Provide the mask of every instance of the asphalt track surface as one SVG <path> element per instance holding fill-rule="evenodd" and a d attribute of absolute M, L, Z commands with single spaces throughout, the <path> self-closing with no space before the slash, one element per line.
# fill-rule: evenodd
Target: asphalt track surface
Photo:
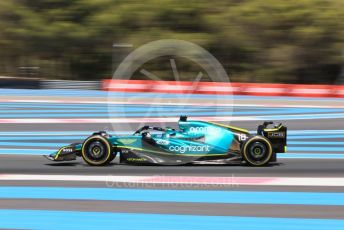
<path fill-rule="evenodd" d="M 308 177 L 344 177 L 344 160 L 330 159 L 280 159 L 277 164 L 273 164 L 266 167 L 251 167 L 244 165 L 211 165 L 169 166 L 140 166 L 120 165 L 116 163 L 103 167 L 91 167 L 84 163 L 81 159 L 71 162 L 51 162 L 41 156 L 1 155 L 0 173 L 33 174 L 70 174 L 93 175 L 155 175 L 173 175 L 212 176 L 290 176 L 295 177 L 299 176 Z"/>
<path fill-rule="evenodd" d="M 278 194 L 280 200 L 290 200 L 302 193 L 306 196 L 316 193 L 326 194 L 330 197 L 344 192 L 344 186 L 293 186 L 225 185 L 221 186 L 207 185 L 200 186 L 188 185 L 172 185 L 152 184 L 148 186 L 140 184 L 117 184 L 110 187 L 105 182 L 75 181 L 26 180 L 1 180 L 4 175 L 15 174 L 34 175 L 71 175 L 176 176 L 223 177 L 241 177 L 344 178 L 344 160 L 331 157 L 320 159 L 312 158 L 313 154 L 331 155 L 344 153 L 344 131 L 343 100 L 335 99 L 271 98 L 237 97 L 234 102 L 248 105 L 234 108 L 234 114 L 245 116 L 268 116 L 262 109 L 258 111 L 254 105 L 267 101 L 271 108 L 265 107 L 270 112 L 278 111 L 278 105 L 290 105 L 276 114 L 295 118 L 289 119 L 281 119 L 291 133 L 290 153 L 305 155 L 309 154 L 310 158 L 280 158 L 277 163 L 266 167 L 250 167 L 238 165 L 153 166 L 138 166 L 120 165 L 116 162 L 106 167 L 90 167 L 80 159 L 74 162 L 51 162 L 42 157 L 39 150 L 54 151 L 60 143 L 68 143 L 78 141 L 94 131 L 108 129 L 116 133 L 108 122 L 88 123 L 15 123 L 1 122 L 0 142 L 2 154 L 0 156 L 0 209 L 5 210 L 0 219 L 0 227 L 9 228 L 51 228 L 46 218 L 34 219 L 42 225 L 21 225 L 10 222 L 12 215 L 20 215 L 20 210 L 28 216 L 50 215 L 47 210 L 61 211 L 54 214 L 63 218 L 92 212 L 111 213 L 128 213 L 129 219 L 152 218 L 151 222 L 136 227 L 154 226 L 153 218 L 178 218 L 173 215 L 185 215 L 186 222 L 195 223 L 190 228 L 203 228 L 215 226 L 219 228 L 232 225 L 215 225 L 216 221 L 209 218 L 208 225 L 201 222 L 197 225 L 197 216 L 213 218 L 215 216 L 251 218 L 255 217 L 268 218 L 259 220 L 251 219 L 235 220 L 238 225 L 246 223 L 247 228 L 265 228 L 270 224 L 281 229 L 286 226 L 296 229 L 337 229 L 343 229 L 344 222 L 334 222 L 343 220 L 344 206 L 327 204 L 317 205 L 306 205 L 299 203 L 268 202 L 264 203 L 238 203 L 186 202 L 169 201 L 149 202 L 134 198 L 122 201 L 102 199 L 81 199 L 67 198 L 71 191 L 65 191 L 65 199 L 36 198 L 19 194 L 13 198 L 6 197 L 5 189 L 66 188 L 99 188 L 110 189 L 115 194 L 119 193 L 117 189 L 127 188 L 135 190 L 156 190 L 162 198 L 164 190 L 179 191 L 215 191 L 234 192 L 254 192 L 250 196 L 258 191 L 269 196 L 271 192 Z M 80 105 L 80 113 L 73 111 L 68 116 L 68 110 L 72 110 L 73 105 L 61 103 L 2 102 L 2 111 L 0 119 L 22 119 L 30 113 L 35 118 L 60 118 L 60 113 L 73 120 L 82 112 L 91 114 L 86 118 L 93 118 L 92 113 L 101 118 L 106 118 L 107 114 L 101 115 L 104 108 L 94 109 L 92 104 L 84 108 Z M 60 93 L 53 95 L 35 92 L 29 95 L 24 91 L 13 92 L 8 90 L 9 95 L 2 95 L 0 99 L 5 100 L 33 99 L 34 100 L 68 98 Z M 230 124 L 254 131 L 261 120 L 236 120 Z M 96 92 L 94 96 L 83 95 L 82 101 L 104 100 L 104 94 Z M 141 122 L 133 122 L 130 126 L 119 131 L 129 132 L 131 127 L 138 126 Z M 51 137 L 49 133 L 60 132 L 71 136 Z M 168 226 L 170 219 L 165 220 L 164 228 L 177 228 L 172 223 Z M 162 214 L 166 216 L 141 217 L 141 214 Z M 293 108 L 292 105 L 307 105 L 311 108 Z M 275 218 L 284 218 L 283 222 L 274 224 Z M 305 119 L 301 116 L 307 113 L 315 117 Z M 63 227 L 61 221 L 56 223 L 55 228 Z M 67 96 L 74 99 L 81 96 L 72 94 Z M 174 123 L 168 122 L 163 125 L 175 127 Z M 57 105 L 61 105 L 61 112 L 57 111 Z M 9 154 L 5 154 L 8 149 L 14 150 Z M 161 125 L 152 121 L 149 125 Z M 71 134 L 73 132 L 83 132 L 79 135 Z M 329 106 L 332 108 L 319 108 L 319 106 Z M 119 229 L 125 228 L 117 222 Z M 17 134 L 8 136 L 6 132 Z M 88 228 L 96 223 L 88 223 Z M 304 139 L 299 137 L 304 135 L 308 137 Z M 161 225 L 156 225 L 157 229 L 161 229 Z M 29 154 L 23 153 L 29 149 Z M 31 213 L 34 209 L 38 213 Z M 113 219 L 119 221 L 118 216 Z M 307 220 L 314 221 L 307 224 Z M 222 223 L 227 223 L 225 218 Z M 65 215 L 65 211 L 71 212 Z"/>

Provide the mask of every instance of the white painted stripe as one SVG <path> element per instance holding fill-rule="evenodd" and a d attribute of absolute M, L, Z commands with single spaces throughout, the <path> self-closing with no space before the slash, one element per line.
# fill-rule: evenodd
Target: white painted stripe
<path fill-rule="evenodd" d="M 7 181 L 80 181 L 97 182 L 101 182 L 112 181 L 113 179 L 117 182 L 133 182 L 142 180 L 146 178 L 147 177 L 137 176 L 115 176 L 115 177 L 107 175 L 94 176 L 92 175 L 87 176 L 83 175 L 50 175 L 30 174 L 0 174 L 0 180 Z"/>
<path fill-rule="evenodd" d="M 270 182 L 269 181 L 269 185 L 278 186 L 324 186 L 339 187 L 343 187 L 344 185 L 344 178 L 277 178 L 277 179 Z"/>
<path fill-rule="evenodd" d="M 333 178 L 320 178 L 298 177 L 203 177 L 181 176 L 122 176 L 100 175 L 96 176 L 92 175 L 63 175 L 19 174 L 0 174 L 0 181 L 72 181 L 95 182 L 102 182 L 114 184 L 115 183 L 128 183 L 151 184 L 180 184 L 189 185 L 187 184 L 196 185 L 244 185 L 267 186 L 321 186 L 344 187 L 344 177 Z"/>

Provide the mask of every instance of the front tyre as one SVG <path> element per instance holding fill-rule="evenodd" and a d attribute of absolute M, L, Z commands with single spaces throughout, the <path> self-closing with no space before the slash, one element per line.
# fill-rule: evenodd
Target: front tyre
<path fill-rule="evenodd" d="M 111 146 L 107 139 L 102 136 L 96 135 L 97 136 L 92 136 L 85 140 L 82 147 L 82 157 L 84 161 L 88 164 L 92 166 L 101 166 L 109 164 L 114 158 L 114 154 L 113 154 Z"/>
<path fill-rule="evenodd" d="M 261 136 L 255 136 L 247 141 L 244 145 L 243 148 L 243 159 L 251 166 L 263 166 L 269 163 L 273 156 L 273 153 L 271 143 L 265 138 Z"/>

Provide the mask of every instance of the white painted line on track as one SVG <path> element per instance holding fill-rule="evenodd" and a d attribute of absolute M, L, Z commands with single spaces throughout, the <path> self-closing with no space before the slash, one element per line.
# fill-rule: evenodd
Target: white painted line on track
<path fill-rule="evenodd" d="M 91 176 L 79 175 L 51 175 L 29 174 L 0 174 L 0 181 L 69 181 L 92 182 L 103 182 L 114 185 L 115 183 L 146 184 L 161 184 L 206 185 L 243 185 L 266 186 L 321 186 L 344 187 L 344 178 L 326 178 L 292 177 L 218 177 L 203 177 L 181 176 L 123 176 L 101 175 L 97 176 L 89 175 Z"/>

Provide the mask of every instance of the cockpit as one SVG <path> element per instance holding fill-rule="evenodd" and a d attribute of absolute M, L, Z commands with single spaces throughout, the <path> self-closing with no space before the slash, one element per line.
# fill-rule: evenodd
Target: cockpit
<path fill-rule="evenodd" d="M 140 133 L 143 138 L 152 138 L 152 135 L 150 131 L 153 131 L 154 133 L 153 135 L 157 137 L 163 138 L 167 138 L 171 137 L 180 136 L 177 134 L 182 134 L 181 132 L 169 127 L 165 128 L 148 126 L 144 126 L 135 131 L 133 135 L 140 135 Z"/>
<path fill-rule="evenodd" d="M 142 136 L 142 140 L 148 143 L 152 144 L 156 144 L 156 141 L 153 139 L 163 139 L 176 138 L 185 140 L 190 141 L 200 142 L 204 142 L 205 138 L 202 134 L 194 136 L 191 137 L 189 133 L 183 132 L 183 130 L 177 130 L 173 128 L 169 127 L 164 128 L 158 127 L 148 126 L 144 126 L 135 131 L 133 135 L 140 135 Z"/>

